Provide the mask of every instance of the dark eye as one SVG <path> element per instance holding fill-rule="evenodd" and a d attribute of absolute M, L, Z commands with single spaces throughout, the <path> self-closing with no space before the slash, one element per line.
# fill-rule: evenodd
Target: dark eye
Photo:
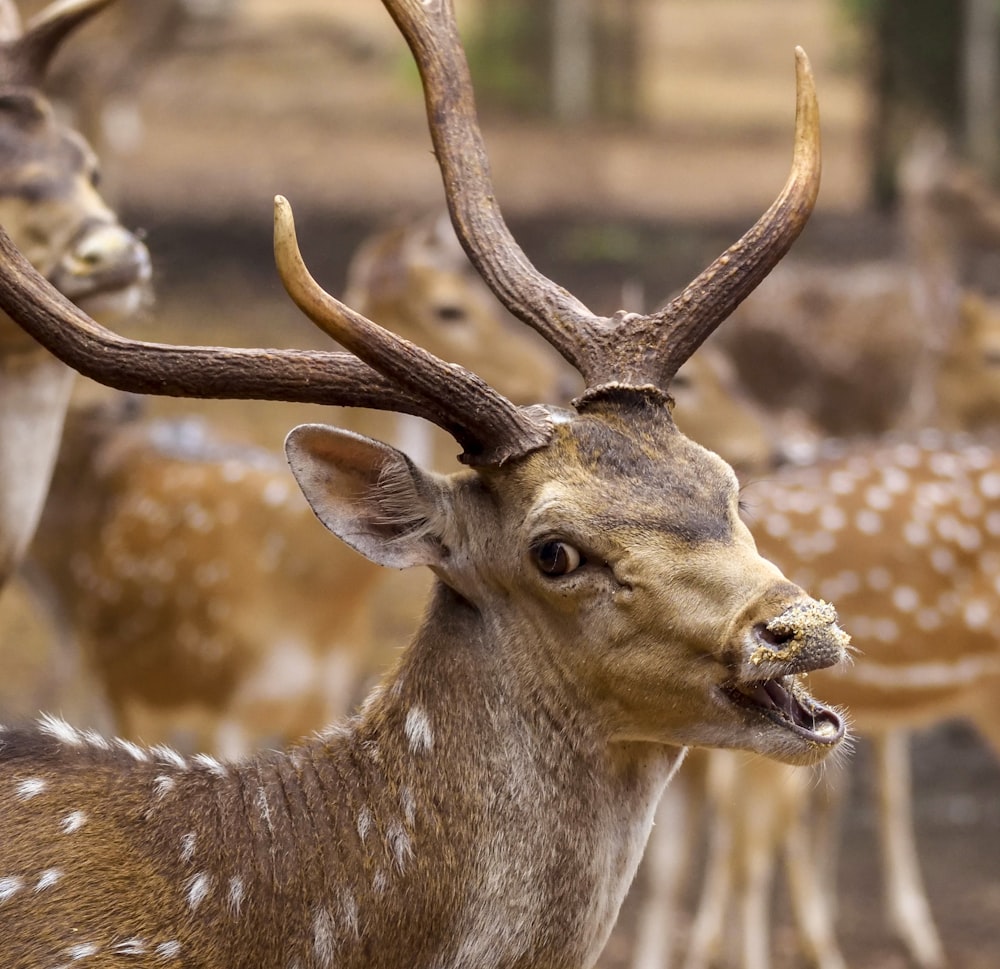
<path fill-rule="evenodd" d="M 91 185 L 96 189 L 100 187 L 102 177 L 100 169 L 95 166 L 89 173 L 89 180 Z"/>
<path fill-rule="evenodd" d="M 556 577 L 566 575 L 576 570 L 584 561 L 580 552 L 573 546 L 559 540 L 550 540 L 536 546 L 532 549 L 533 557 L 540 571 L 546 575 Z"/>
<path fill-rule="evenodd" d="M 455 323 L 463 322 L 466 318 L 466 314 L 464 308 L 458 305 L 449 304 L 436 307 L 435 313 L 440 322 Z"/>

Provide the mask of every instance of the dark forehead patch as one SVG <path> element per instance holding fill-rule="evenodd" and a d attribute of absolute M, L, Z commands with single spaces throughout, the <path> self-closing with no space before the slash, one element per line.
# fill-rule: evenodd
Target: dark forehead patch
<path fill-rule="evenodd" d="M 593 477 L 606 507 L 589 510 L 594 527 L 601 529 L 634 529 L 660 531 L 690 542 L 731 540 L 733 526 L 731 504 L 734 484 L 715 458 L 689 441 L 676 428 L 667 410 L 647 404 L 574 421 L 571 433 L 583 470 Z"/>

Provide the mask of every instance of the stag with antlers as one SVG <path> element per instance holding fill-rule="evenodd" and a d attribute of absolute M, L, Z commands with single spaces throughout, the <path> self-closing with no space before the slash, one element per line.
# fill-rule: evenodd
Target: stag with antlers
<path fill-rule="evenodd" d="M 603 946 L 645 843 L 656 801 L 689 744 L 736 747 L 794 764 L 814 764 L 838 747 L 845 732 L 839 715 L 806 693 L 798 674 L 839 662 L 847 644 L 832 607 L 809 597 L 760 556 L 738 514 L 736 476 L 721 459 L 680 435 L 669 412 L 669 380 L 688 356 L 785 253 L 813 205 L 818 185 L 818 121 L 809 67 L 799 52 L 796 150 L 789 182 L 767 214 L 661 313 L 600 318 L 535 270 L 509 234 L 496 206 L 451 3 L 384 0 L 418 61 L 453 223 L 480 274 L 514 314 L 540 332 L 583 376 L 587 386 L 571 409 L 514 405 L 472 374 L 390 334 L 317 288 L 300 258 L 287 202 L 276 205 L 276 258 L 293 301 L 349 351 L 328 354 L 151 346 L 121 341 L 57 298 L 5 242 L 0 304 L 55 353 L 121 387 L 200 396 L 288 397 L 412 412 L 450 431 L 470 469 L 445 477 L 422 471 L 403 454 L 374 440 L 317 424 L 296 428 L 285 445 L 293 471 L 319 519 L 351 546 L 383 566 L 431 568 L 437 578 L 423 625 L 356 718 L 284 751 L 228 763 L 101 739 L 54 719 L 0 733 L 0 916 L 7 959 L 16 966 L 75 960 L 214 966 L 591 966 Z"/>

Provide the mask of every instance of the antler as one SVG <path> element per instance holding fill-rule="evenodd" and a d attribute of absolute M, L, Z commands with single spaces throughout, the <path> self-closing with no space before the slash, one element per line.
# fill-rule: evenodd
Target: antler
<path fill-rule="evenodd" d="M 588 387 L 577 406 L 611 390 L 625 388 L 664 393 L 679 366 L 781 258 L 801 230 L 815 201 L 819 177 L 818 111 L 807 58 L 797 49 L 798 102 L 795 157 L 786 188 L 757 224 L 662 311 L 648 316 L 620 313 L 610 318 L 598 316 L 532 266 L 507 229 L 495 200 L 485 149 L 476 119 L 471 83 L 450 0 L 383 0 L 413 50 L 423 81 L 431 130 L 456 231 L 474 264 L 504 305 L 544 337 L 585 377 Z M 356 354 L 166 346 L 126 340 L 99 326 L 48 287 L 0 232 L 0 307 L 60 359 L 91 378 L 123 390 L 179 396 L 279 399 L 401 411 L 427 418 L 451 433 L 465 449 L 464 460 L 476 464 L 496 464 L 544 445 L 552 431 L 552 418 L 539 408 L 517 408 L 474 375 L 397 338 L 321 291 L 302 264 L 287 203 L 279 199 L 276 210 L 276 256 L 287 290 L 310 318 Z M 66 31 L 112 0 L 72 0 L 49 8 L 28 31 L 36 37 L 15 59 L 42 65 Z"/>
<path fill-rule="evenodd" d="M 189 398 L 278 400 L 387 410 L 423 417 L 449 432 L 464 449 L 463 460 L 471 464 L 497 464 L 542 445 L 548 438 L 547 422 L 536 409 L 519 409 L 462 368 L 437 359 L 348 310 L 363 326 L 402 347 L 394 363 L 401 368 L 413 366 L 413 359 L 428 360 L 446 382 L 437 393 L 446 404 L 411 390 L 420 380 L 400 380 L 396 374 L 387 378 L 350 352 L 334 352 L 169 345 L 127 339 L 98 324 L 51 286 L 26 260 L 0 226 L 0 307 L 41 345 L 83 375 L 112 388 L 127 392 Z M 286 201 L 276 202 L 276 254 L 286 272 L 289 291 L 307 305 L 310 298 L 292 263 L 298 258 Z M 488 421 L 469 397 L 479 384 L 496 399 Z M 457 384 L 470 413 L 460 413 L 450 399 Z"/>
<path fill-rule="evenodd" d="M 43 79 L 50 61 L 66 37 L 115 0 L 58 0 L 48 6 L 29 22 L 26 30 L 19 37 L 8 30 L 0 43 L 0 83 L 25 86 L 38 86 Z M 0 11 L 4 18 L 4 24 L 16 25 L 16 11 L 11 13 L 9 0 Z"/>
<path fill-rule="evenodd" d="M 596 395 L 606 386 L 653 387 L 664 390 L 681 364 L 757 285 L 778 262 L 801 231 L 816 200 L 820 173 L 819 120 L 813 80 L 807 57 L 800 48 L 796 49 L 797 96 L 796 141 L 792 171 L 782 193 L 760 221 L 659 313 L 647 316 L 619 313 L 610 318 L 598 316 L 535 268 L 510 234 L 495 198 L 485 148 L 477 123 L 470 75 L 457 29 L 451 0 L 382 0 L 408 43 L 421 73 L 433 141 L 455 229 L 472 262 L 501 302 L 517 317 L 538 331 L 584 376 L 588 388 L 583 399 Z"/>

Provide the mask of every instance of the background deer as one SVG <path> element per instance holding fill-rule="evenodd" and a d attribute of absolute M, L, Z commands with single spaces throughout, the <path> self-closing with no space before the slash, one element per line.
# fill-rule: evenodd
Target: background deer
<path fill-rule="evenodd" d="M 121 226 L 96 189 L 98 163 L 78 134 L 60 125 L 39 89 L 48 63 L 67 35 L 108 4 L 108 0 L 56 4 L 47 8 L 22 31 L 16 8 L 7 0 L 0 4 L 0 221 L 34 266 L 66 296 L 109 323 L 137 310 L 151 274 L 146 247 Z M 73 372 L 50 356 L 4 316 L 0 320 L 0 479 L 0 588 L 5 583 L 23 555 L 38 520 L 57 450 Z"/>
<path fill-rule="evenodd" d="M 469 470 L 446 478 L 421 471 L 401 453 L 370 439 L 318 425 L 300 426 L 286 442 L 292 468 L 320 520 L 353 546 L 384 566 L 430 565 L 437 579 L 424 625 L 357 719 L 291 749 L 230 764 L 102 741 L 54 720 L 3 734 L 1 802 L 5 946 L 14 963 L 126 955 L 151 965 L 165 959 L 230 966 L 293 961 L 312 965 L 485 964 L 592 965 L 603 945 L 645 841 L 656 799 L 689 742 L 743 746 L 789 762 L 814 763 L 838 746 L 844 731 L 838 715 L 809 698 L 795 679 L 799 673 L 840 660 L 846 643 L 830 607 L 809 598 L 758 555 L 738 516 L 736 479 L 723 461 L 681 436 L 670 418 L 666 388 L 676 369 L 787 250 L 816 199 L 818 168 L 817 117 L 804 58 L 799 55 L 799 133 L 792 176 L 768 213 L 659 315 L 598 317 L 533 269 L 509 235 L 496 208 L 450 4 L 386 3 L 417 59 L 453 221 L 476 266 L 512 312 L 541 332 L 583 376 L 587 387 L 573 408 L 518 407 L 468 372 L 396 338 L 318 289 L 300 261 L 287 202 L 276 205 L 276 256 L 294 302 L 351 352 L 325 355 L 143 346 L 116 339 L 70 306 L 42 300 L 46 285 L 4 240 L 2 303 L 24 326 L 90 372 L 118 364 L 119 353 L 143 356 L 142 374 L 124 372 L 118 384 L 151 383 L 178 393 L 290 395 L 415 412 L 450 431 L 462 447 Z M 129 891 L 107 893 L 106 876 L 128 871 Z M 304 370 L 322 386 L 283 379 Z"/>
<path fill-rule="evenodd" d="M 688 969 L 706 966 L 723 953 L 725 926 L 739 924 L 740 945 L 735 958 L 747 968 L 770 965 L 768 933 L 771 886 L 776 855 L 782 850 L 789 858 L 790 899 L 801 945 L 814 964 L 830 969 L 844 965 L 834 937 L 834 899 L 799 889 L 804 884 L 819 882 L 832 885 L 833 834 L 822 834 L 817 848 L 809 839 L 834 823 L 828 816 L 805 818 L 800 812 L 807 778 L 766 763 L 713 753 L 699 774 L 691 760 L 661 810 L 669 813 L 671 831 L 686 823 L 694 827 L 693 815 L 703 810 L 706 784 L 712 813 L 708 866 L 685 964 Z M 920 966 L 940 966 L 945 958 L 922 883 L 911 819 L 906 727 L 923 725 L 919 714 L 911 723 L 909 710 L 894 718 L 893 730 L 870 728 L 866 717 L 859 731 L 874 740 L 887 915 L 890 926 Z M 934 420 L 941 429 L 986 432 L 984 447 L 992 446 L 988 431 L 996 426 L 998 397 L 996 348 L 1000 339 L 1000 319 L 992 302 L 972 293 L 961 294 L 957 320 L 945 324 L 936 338 L 936 370 L 926 369 L 908 381 L 917 398 L 935 401 Z M 688 859 L 675 857 L 670 844 L 651 847 L 651 859 L 660 858 L 661 873 L 649 872 L 650 896 L 641 906 L 640 927 L 634 953 L 635 967 L 661 967 L 668 964 L 667 944 L 669 921 L 663 914 L 676 906 Z M 840 471 L 826 460 L 819 474 L 797 481 L 791 503 L 816 510 L 848 500 L 828 495 L 828 474 L 838 481 Z M 803 473 L 790 469 L 776 473 L 759 463 L 746 479 L 752 531 L 761 526 L 752 504 L 773 510 L 767 487 Z M 775 561 L 787 568 L 801 568 L 809 552 L 794 521 L 782 535 L 759 539 Z M 866 545 L 858 549 L 851 533 L 827 535 L 844 561 L 870 554 Z M 873 648 L 859 636 L 859 652 L 852 663 L 859 677 L 876 656 L 892 647 L 884 642 Z M 824 797 L 841 798 L 845 778 L 837 773 L 824 775 Z M 928 447 L 940 441 L 947 450 L 960 444 L 961 439 L 928 432 Z M 874 444 L 859 442 L 856 456 L 849 446 L 841 457 L 848 465 Z M 714 413 L 706 406 L 698 426 L 712 426 Z M 905 538 L 897 533 L 888 537 L 905 554 Z M 946 575 L 940 579 L 942 595 L 953 587 Z M 831 520 L 840 520 L 840 507 L 824 512 Z M 864 617 L 859 630 L 872 634 Z"/>
<path fill-rule="evenodd" d="M 121 397 L 72 410 L 47 505 L 28 563 L 32 583 L 74 641 L 64 652 L 80 647 L 123 737 L 191 746 L 234 757 L 264 743 L 288 743 L 348 712 L 389 657 L 372 640 L 372 612 L 378 609 L 382 630 L 411 627 L 427 584 L 410 591 L 397 580 L 377 599 L 375 587 L 383 571 L 342 546 L 331 547 L 277 454 L 230 440 L 199 419 L 143 421 L 136 399 Z M 529 401 L 529 387 L 558 401 L 568 368 L 533 334 L 517 327 L 471 267 L 446 217 L 434 216 L 376 234 L 363 245 L 349 267 L 347 288 L 352 304 L 399 335 L 470 367 L 521 403 Z M 452 439 L 416 418 L 345 412 L 337 416 L 352 430 L 385 436 L 412 457 L 444 470 L 455 464 Z"/>
<path fill-rule="evenodd" d="M 979 176 L 951 159 L 941 138 L 926 135 L 916 138 L 899 176 L 902 194 L 897 230 L 903 255 L 899 259 L 834 266 L 791 262 L 783 264 L 738 311 L 739 326 L 720 333 L 716 341 L 733 361 L 744 389 L 772 411 L 799 410 L 817 426 L 836 436 L 868 435 L 908 426 L 914 428 L 938 423 L 940 408 L 934 392 L 942 358 L 953 347 L 965 300 L 977 298 L 963 278 L 963 255 L 973 241 L 995 245 L 1000 238 L 1000 203 Z"/>

